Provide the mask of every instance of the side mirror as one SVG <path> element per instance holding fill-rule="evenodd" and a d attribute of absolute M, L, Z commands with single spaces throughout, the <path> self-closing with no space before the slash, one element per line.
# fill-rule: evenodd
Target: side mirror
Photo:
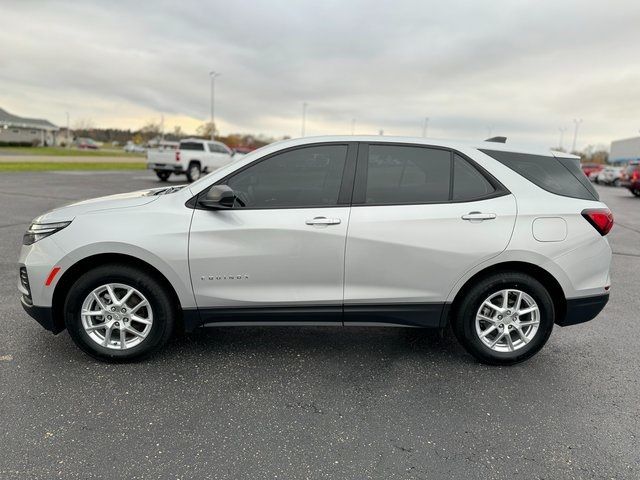
<path fill-rule="evenodd" d="M 236 196 L 232 189 L 226 185 L 215 185 L 209 189 L 205 196 L 198 201 L 199 205 L 209 209 L 229 209 L 233 208 L 235 202 Z"/>

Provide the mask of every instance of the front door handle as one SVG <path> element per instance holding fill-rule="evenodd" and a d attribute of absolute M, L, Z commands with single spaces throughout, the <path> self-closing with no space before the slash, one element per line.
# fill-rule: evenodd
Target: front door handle
<path fill-rule="evenodd" d="M 495 213 L 483 213 L 475 211 L 462 216 L 461 218 L 464 220 L 473 221 L 481 221 L 494 219 L 497 217 Z"/>
<path fill-rule="evenodd" d="M 312 219 L 308 219 L 304 222 L 308 225 L 333 225 L 340 224 L 342 221 L 338 218 L 316 217 Z"/>

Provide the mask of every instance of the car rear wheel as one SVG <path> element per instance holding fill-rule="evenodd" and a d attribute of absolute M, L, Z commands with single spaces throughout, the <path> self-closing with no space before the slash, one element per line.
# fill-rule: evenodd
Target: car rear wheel
<path fill-rule="evenodd" d="M 155 171 L 158 178 L 163 182 L 168 180 L 171 174 L 171 172 L 167 171 L 157 170 Z"/>
<path fill-rule="evenodd" d="M 525 360 L 536 354 L 544 345 L 550 336 L 555 320 L 554 306 L 550 294 L 541 283 L 531 276 L 517 272 L 508 272 L 491 276 L 482 280 L 468 291 L 454 313 L 455 317 L 452 324 L 455 335 L 466 350 L 483 363 L 498 365 L 511 365 Z"/>
<path fill-rule="evenodd" d="M 65 303 L 65 322 L 70 335 L 76 344 L 85 352 L 94 357 L 102 360 L 121 361 L 140 359 L 153 353 L 163 346 L 171 336 L 174 326 L 175 308 L 166 289 L 145 271 L 126 265 L 105 265 L 96 268 L 82 275 L 71 287 Z"/>
<path fill-rule="evenodd" d="M 201 175 L 201 167 L 199 163 L 197 162 L 191 162 L 186 172 L 186 174 L 187 178 L 190 183 L 195 181 L 199 179 Z"/>
<path fill-rule="evenodd" d="M 631 191 L 634 196 L 636 196 L 640 197 L 640 189 L 632 189 Z"/>

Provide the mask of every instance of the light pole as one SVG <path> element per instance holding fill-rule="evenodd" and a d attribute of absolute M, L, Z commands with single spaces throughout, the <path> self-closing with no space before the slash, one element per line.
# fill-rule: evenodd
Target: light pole
<path fill-rule="evenodd" d="M 560 135 L 559 146 L 559 148 L 562 152 L 563 148 L 563 144 L 564 132 L 566 131 L 566 127 L 559 127 Z"/>
<path fill-rule="evenodd" d="M 305 137 L 306 119 L 306 114 L 307 106 L 308 106 L 307 102 L 303 102 L 302 107 L 302 118 L 301 133 L 301 137 Z"/>
<path fill-rule="evenodd" d="M 578 130 L 579 126 L 582 122 L 584 120 L 580 119 L 573 119 L 575 125 L 573 141 L 571 153 L 575 152 L 576 150 L 576 146 Z"/>
<path fill-rule="evenodd" d="M 356 120 L 354 117 L 351 122 L 351 135 L 355 135 L 355 130 Z"/>
<path fill-rule="evenodd" d="M 425 117 L 423 126 L 422 135 L 423 137 L 427 137 L 428 129 L 429 117 Z"/>
<path fill-rule="evenodd" d="M 211 110 L 210 114 L 211 128 L 211 140 L 214 140 L 215 130 L 214 102 L 215 98 L 215 78 L 221 75 L 220 73 L 214 71 L 210 71 L 211 85 L 210 110 Z"/>

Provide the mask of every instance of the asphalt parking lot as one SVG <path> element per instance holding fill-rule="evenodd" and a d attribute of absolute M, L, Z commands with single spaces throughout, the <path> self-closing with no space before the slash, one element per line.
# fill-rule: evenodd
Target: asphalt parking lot
<path fill-rule="evenodd" d="M 228 478 L 335 479 L 640 478 L 640 381 L 640 200 L 623 189 L 597 187 L 618 221 L 609 237 L 614 251 L 611 301 L 595 322 L 555 330 L 547 346 L 534 359 L 513 368 L 480 366 L 459 347 L 451 335 L 413 329 L 349 328 L 219 328 L 176 339 L 160 355 L 138 364 L 110 365 L 94 361 L 75 347 L 66 332 L 53 337 L 23 312 L 18 299 L 16 261 L 23 232 L 31 219 L 47 210 L 80 199 L 160 185 L 152 174 L 141 172 L 2 173 L 0 181 L 0 478 Z"/>

